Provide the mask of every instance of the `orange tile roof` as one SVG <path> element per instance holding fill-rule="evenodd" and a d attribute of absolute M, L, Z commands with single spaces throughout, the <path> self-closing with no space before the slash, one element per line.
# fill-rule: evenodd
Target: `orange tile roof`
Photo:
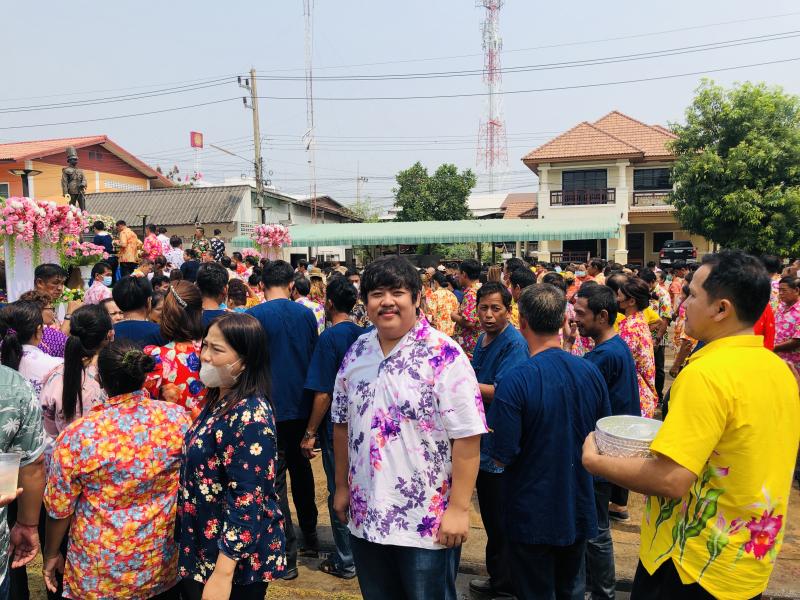
<path fill-rule="evenodd" d="M 534 212 L 537 207 L 537 193 L 512 193 L 507 196 L 501 207 L 504 211 L 503 218 L 508 219 L 531 218 L 528 214 Z"/>
<path fill-rule="evenodd" d="M 79 137 L 41 140 L 34 141 L 15 142 L 0 144 L 0 160 L 9 161 L 19 161 L 40 158 L 65 151 L 67 147 L 71 146 L 78 148 L 105 142 L 109 139 L 104 135 Z"/>
<path fill-rule="evenodd" d="M 50 139 L 0 144 L 0 162 L 17 162 L 27 160 L 32 160 L 64 152 L 70 146 L 80 148 L 99 144 L 139 171 L 148 178 L 155 180 L 156 187 L 172 187 L 173 183 L 148 165 L 116 144 L 105 135 Z"/>
<path fill-rule="evenodd" d="M 563 162 L 583 160 L 598 160 L 614 158 L 629 158 L 635 161 L 641 161 L 647 159 L 668 158 L 672 156 L 666 144 L 677 137 L 663 127 L 647 125 L 617 111 L 612 111 L 594 123 L 583 122 L 524 156 L 522 161 L 534 170 L 540 162 Z"/>

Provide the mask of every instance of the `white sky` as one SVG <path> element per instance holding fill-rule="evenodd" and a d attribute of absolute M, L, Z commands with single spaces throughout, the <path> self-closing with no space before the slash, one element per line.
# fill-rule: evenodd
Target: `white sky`
<path fill-rule="evenodd" d="M 232 80 L 255 65 L 261 75 L 304 75 L 304 25 L 301 0 L 211 2 L 207 0 L 127 1 L 38 2 L 36 11 L 12 11 L 4 19 L 3 40 L 7 55 L 0 68 L 5 83 L 0 99 L 0 141 L 105 134 L 150 164 L 190 171 L 195 163 L 189 145 L 189 130 L 203 131 L 207 146 L 201 156 L 201 170 L 209 181 L 253 173 L 250 163 L 207 147 L 211 142 L 249 158 L 252 154 L 251 112 L 241 107 L 242 91 Z M 504 68 L 621 56 L 783 33 L 784 39 L 642 60 L 504 74 L 503 90 L 512 91 L 571 86 L 646 78 L 800 58 L 800 4 L 790 1 L 678 0 L 668 3 L 507 0 L 500 17 Z M 402 81 L 315 81 L 318 190 L 348 205 L 356 198 L 356 171 L 370 179 L 361 188 L 378 206 L 390 205 L 394 174 L 420 160 L 432 171 L 444 161 L 475 170 L 478 124 L 484 109 L 484 97 L 413 100 L 332 101 L 327 98 L 483 93 L 486 89 L 479 75 Z M 442 0 L 362 1 L 318 0 L 314 13 L 314 60 L 316 77 L 477 70 L 483 65 L 480 24 L 484 11 L 468 1 Z M 647 82 L 505 95 L 503 102 L 508 135 L 509 172 L 503 186 L 510 191 L 532 191 L 538 181 L 520 162 L 520 156 L 582 120 L 593 121 L 614 108 L 649 123 L 678 122 L 703 74 Z M 287 192 L 308 193 L 307 166 L 302 136 L 306 130 L 305 85 L 300 81 L 259 81 L 264 158 L 272 183 Z M 749 80 L 781 85 L 791 93 L 800 93 L 800 60 L 707 74 L 724 85 Z M 140 93 L 226 76 L 230 81 L 188 92 L 88 106 L 3 113 L 12 108 Z M 112 117 L 227 99 L 216 104 L 144 116 L 40 127 L 19 126 Z M 271 100 L 263 96 L 290 96 L 295 100 Z M 487 190 L 486 180 L 479 180 L 477 191 Z"/>

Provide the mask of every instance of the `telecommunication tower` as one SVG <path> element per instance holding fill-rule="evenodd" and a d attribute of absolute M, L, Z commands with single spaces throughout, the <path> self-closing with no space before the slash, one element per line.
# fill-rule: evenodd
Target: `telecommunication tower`
<path fill-rule="evenodd" d="M 484 63 L 483 78 L 488 90 L 486 115 L 480 120 L 477 161 L 478 170 L 486 174 L 492 193 L 500 188 L 502 175 L 508 170 L 507 144 L 505 122 L 502 115 L 501 70 L 500 54 L 502 47 L 502 39 L 499 32 L 499 13 L 505 0 L 476 0 L 476 6 L 485 9 L 486 13 L 482 26 L 482 41 L 484 52 Z"/>

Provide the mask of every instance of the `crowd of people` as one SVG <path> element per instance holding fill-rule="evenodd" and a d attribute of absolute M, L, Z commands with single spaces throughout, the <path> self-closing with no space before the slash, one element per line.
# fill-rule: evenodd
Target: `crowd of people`
<path fill-rule="evenodd" d="M 629 521 L 628 490 L 647 495 L 633 598 L 755 598 L 764 591 L 782 541 L 800 434 L 800 405 L 796 368 L 800 367 L 800 264 L 724 250 L 695 264 L 621 265 L 594 259 L 585 264 L 527 263 L 516 257 L 494 266 L 470 260 L 418 268 L 401 256 L 382 257 L 363 269 L 301 260 L 295 265 L 227 252 L 219 231 L 209 240 L 198 226 L 190 245 L 151 224 L 143 241 L 120 220 L 115 241 L 97 221 L 95 241 L 117 254 L 93 267 L 82 301 L 59 302 L 69 274 L 56 264 L 38 265 L 33 289 L 0 310 L 0 450 L 21 454 L 18 493 L 0 498 L 0 587 L 0 598 L 27 598 L 26 566 L 41 549 L 49 599 L 264 599 L 269 581 L 298 578 L 298 557 L 320 558 L 316 485 L 326 488 L 335 549 L 318 566 L 325 574 L 358 581 L 364 599 L 455 599 L 461 546 L 468 537 L 474 490 L 486 534 L 486 577 L 471 580 L 470 589 L 495 598 L 614 598 L 616 585 L 610 520 Z M 648 459 L 618 458 L 600 454 L 592 437 L 598 420 L 613 414 L 665 419 Z M 326 482 L 315 482 L 311 460 L 320 455 Z M 668 370 L 675 383 L 667 390 L 665 357 L 671 345 L 675 360 Z"/>

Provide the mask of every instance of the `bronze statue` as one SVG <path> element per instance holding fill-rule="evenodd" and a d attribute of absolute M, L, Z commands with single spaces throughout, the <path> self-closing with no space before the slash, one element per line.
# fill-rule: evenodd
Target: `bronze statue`
<path fill-rule="evenodd" d="M 78 159 L 77 152 L 74 147 L 68 147 L 66 150 L 68 166 L 62 169 L 61 187 L 64 195 L 69 197 L 69 204 L 78 206 L 81 210 L 85 210 L 85 193 L 87 186 L 86 179 L 83 171 L 77 167 Z"/>

